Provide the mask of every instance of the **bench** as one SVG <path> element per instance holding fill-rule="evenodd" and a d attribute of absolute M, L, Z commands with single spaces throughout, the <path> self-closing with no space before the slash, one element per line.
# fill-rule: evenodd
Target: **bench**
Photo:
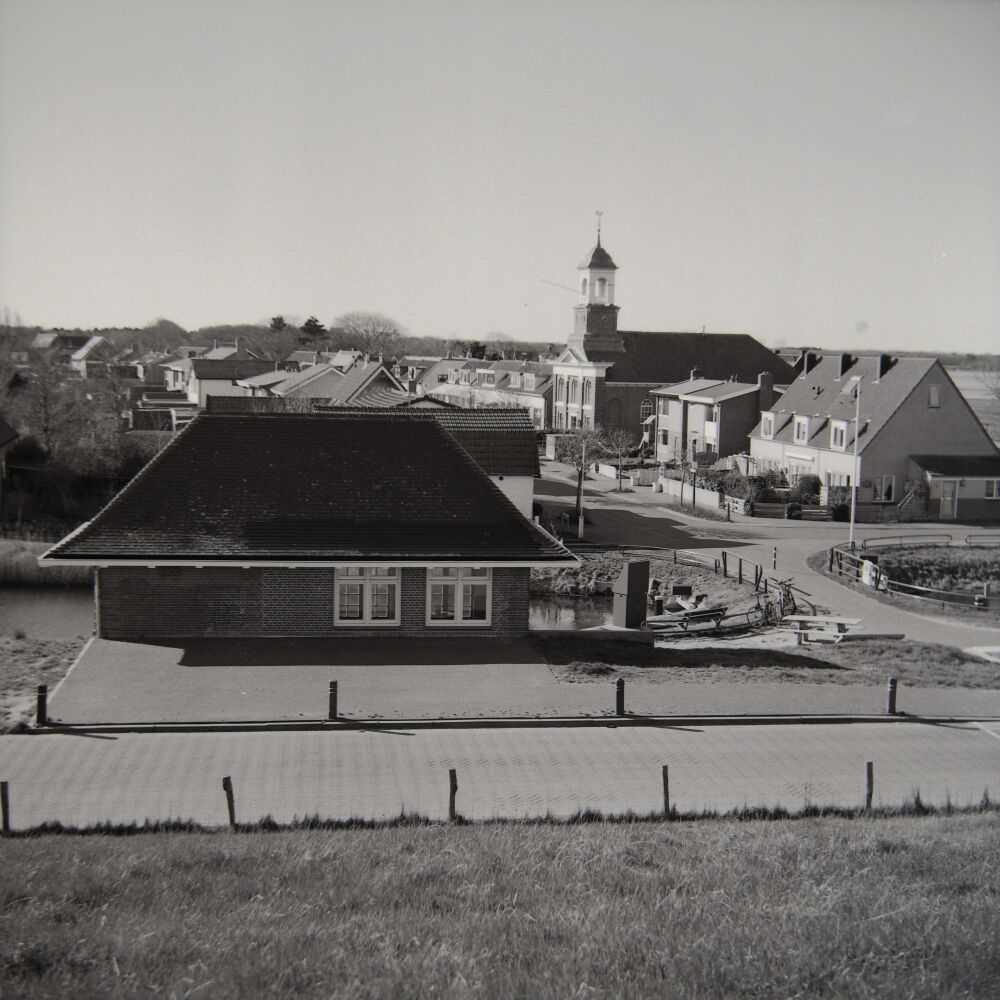
<path fill-rule="evenodd" d="M 724 606 L 714 608 L 699 608 L 689 611 L 678 613 L 653 616 L 646 619 L 646 627 L 655 630 L 678 628 L 686 633 L 691 625 L 710 623 L 717 629 L 720 625 L 722 620 L 726 617 L 728 609 Z"/>

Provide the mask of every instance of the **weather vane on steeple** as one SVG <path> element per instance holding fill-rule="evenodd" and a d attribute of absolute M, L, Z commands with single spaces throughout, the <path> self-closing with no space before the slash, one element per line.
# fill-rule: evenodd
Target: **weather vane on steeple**
<path fill-rule="evenodd" d="M 601 218 L 603 214 L 603 210 L 596 210 L 595 214 L 597 218 L 597 246 L 600 247 L 601 245 Z"/>

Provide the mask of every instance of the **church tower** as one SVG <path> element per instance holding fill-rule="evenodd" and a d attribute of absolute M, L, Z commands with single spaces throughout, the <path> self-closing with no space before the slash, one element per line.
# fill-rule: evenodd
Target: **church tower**
<path fill-rule="evenodd" d="M 580 348 L 592 347 L 607 350 L 622 350 L 617 330 L 617 315 L 619 307 L 614 304 L 615 274 L 617 267 L 610 255 L 602 246 L 599 226 L 597 244 L 590 255 L 579 267 L 580 274 L 578 303 L 575 307 L 575 328 L 568 345 Z"/>

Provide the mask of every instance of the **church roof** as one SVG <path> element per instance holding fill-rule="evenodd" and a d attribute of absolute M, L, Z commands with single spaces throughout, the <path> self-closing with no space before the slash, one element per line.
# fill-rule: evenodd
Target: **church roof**
<path fill-rule="evenodd" d="M 606 250 L 598 242 L 587 261 L 580 265 L 582 269 L 617 269 L 617 266 Z"/>
<path fill-rule="evenodd" d="M 592 362 L 612 362 L 606 377 L 608 383 L 652 383 L 671 384 L 689 379 L 691 370 L 697 368 L 701 377 L 723 380 L 733 378 L 740 382 L 755 383 L 760 372 L 771 372 L 776 384 L 786 384 L 794 380 L 794 370 L 773 352 L 751 336 L 743 334 L 717 334 L 619 331 L 620 347 L 617 351 L 584 345 L 587 357 Z"/>

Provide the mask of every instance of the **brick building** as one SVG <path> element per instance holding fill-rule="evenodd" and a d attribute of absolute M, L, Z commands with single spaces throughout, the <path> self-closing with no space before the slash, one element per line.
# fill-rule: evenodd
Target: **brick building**
<path fill-rule="evenodd" d="M 565 548 L 522 515 L 440 421 L 405 412 L 376 410 L 296 414 L 202 413 L 97 516 L 41 556 L 41 563 L 95 566 L 98 637 L 129 641 L 210 636 L 517 636 L 528 628 L 528 575 L 532 566 L 574 566 L 579 561 Z"/>

